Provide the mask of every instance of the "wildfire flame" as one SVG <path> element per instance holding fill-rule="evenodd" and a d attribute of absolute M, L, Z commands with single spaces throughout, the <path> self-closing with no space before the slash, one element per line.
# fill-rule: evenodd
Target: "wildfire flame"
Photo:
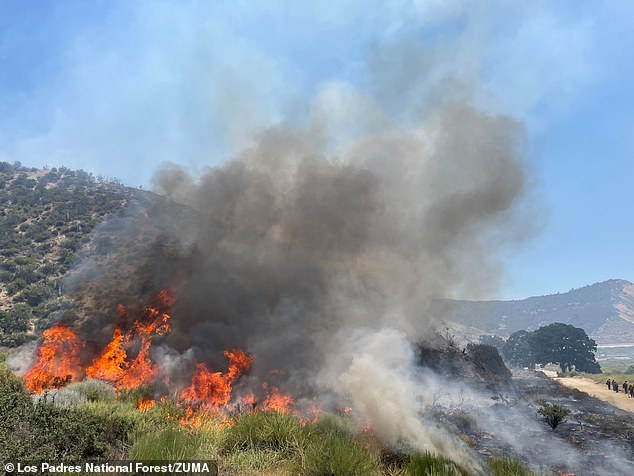
<path fill-rule="evenodd" d="M 32 392 L 41 392 L 47 389 L 59 388 L 73 381 L 78 380 L 81 375 L 81 367 L 79 363 L 79 354 L 83 346 L 83 342 L 79 340 L 75 332 L 67 326 L 58 325 L 43 331 L 43 341 L 38 349 L 36 362 L 25 376 L 27 388 Z"/>
<path fill-rule="evenodd" d="M 134 322 L 131 330 L 124 333 L 123 329 L 119 326 L 115 328 L 112 339 L 101 354 L 86 371 L 87 377 L 100 379 L 108 382 L 119 388 L 127 389 L 134 388 L 153 381 L 156 374 L 156 369 L 149 356 L 150 347 L 153 336 L 166 334 L 171 330 L 168 322 L 170 315 L 154 307 L 146 307 L 142 318 Z M 164 305 L 173 302 L 166 292 L 162 290 L 158 299 Z M 127 315 L 125 308 L 119 304 L 119 310 L 123 321 Z M 130 351 L 137 346 L 138 350 L 135 358 L 130 359 Z"/>
<path fill-rule="evenodd" d="M 156 405 L 156 401 L 151 399 L 139 399 L 136 404 L 136 408 L 142 411 L 146 411 L 151 409 L 152 408 Z"/>
<path fill-rule="evenodd" d="M 289 394 L 282 393 L 279 388 L 264 382 L 263 387 L 268 394 L 265 400 L 262 402 L 261 409 L 265 411 L 276 411 L 280 413 L 287 413 L 291 411 L 294 400 Z"/>
<path fill-rule="evenodd" d="M 174 304 L 174 297 L 167 289 L 158 293 L 153 306 L 147 306 L 131 325 L 127 309 L 120 303 L 117 308 L 119 320 L 111 339 L 95 357 L 88 361 L 86 355 L 80 355 L 86 344 L 72 328 L 59 324 L 43 332 L 43 340 L 37 351 L 37 360 L 25 376 L 27 388 L 35 394 L 48 389 L 60 388 L 72 381 L 80 381 L 86 378 L 101 379 L 120 389 L 129 389 L 153 382 L 159 377 L 157 368 L 150 358 L 152 339 L 171 332 L 169 311 Z M 180 418 L 182 425 L 199 426 L 206 415 L 225 425 L 230 424 L 230 411 L 274 411 L 285 413 L 293 411 L 294 399 L 288 394 L 284 393 L 276 386 L 266 383 L 262 385 L 264 397 L 257 397 L 251 392 L 236 396 L 232 394 L 234 383 L 250 369 L 255 357 L 239 349 L 231 349 L 223 352 L 229 363 L 226 372 L 210 370 L 205 363 L 197 363 L 190 385 L 181 390 L 179 404 L 185 411 L 184 417 Z M 136 402 L 136 408 L 144 412 L 155 406 L 157 401 L 143 397 Z M 281 370 L 273 370 L 269 373 L 274 377 L 282 374 Z"/>
<path fill-rule="evenodd" d="M 198 363 L 192 379 L 192 384 L 181 391 L 181 398 L 186 401 L 200 403 L 211 406 L 216 406 L 227 405 L 231 398 L 232 385 L 237 379 L 241 375 L 249 369 L 254 361 L 253 357 L 238 349 L 224 351 L 224 355 L 229 359 L 230 363 L 227 373 L 217 372 L 211 372 L 204 363 Z"/>

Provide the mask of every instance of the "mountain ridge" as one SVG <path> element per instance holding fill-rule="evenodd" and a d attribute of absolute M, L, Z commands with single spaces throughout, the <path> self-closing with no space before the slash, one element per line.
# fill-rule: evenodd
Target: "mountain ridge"
<path fill-rule="evenodd" d="M 634 343 L 634 284 L 624 279 L 610 279 L 570 290 L 564 293 L 558 293 L 541 296 L 533 296 L 520 300 L 496 300 L 488 301 L 446 300 L 435 304 L 435 310 L 449 322 L 473 328 L 472 333 L 477 330 L 485 334 L 493 334 L 506 337 L 519 330 L 532 330 L 557 321 L 583 328 L 599 344 L 625 344 Z"/>

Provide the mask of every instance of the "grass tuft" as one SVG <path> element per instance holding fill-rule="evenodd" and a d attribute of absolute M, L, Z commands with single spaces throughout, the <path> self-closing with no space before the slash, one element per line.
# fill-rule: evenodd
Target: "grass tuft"
<path fill-rule="evenodd" d="M 467 471 L 462 468 L 456 463 L 446 457 L 426 452 L 425 453 L 414 455 L 410 460 L 406 468 L 406 474 L 409 476 L 468 476 Z"/>
<path fill-rule="evenodd" d="M 131 460 L 178 461 L 184 461 L 196 459 L 200 448 L 202 444 L 202 440 L 199 435 L 190 432 L 179 428 L 170 427 L 156 433 L 152 433 L 142 436 L 136 440 L 130 451 L 129 455 Z"/>
<path fill-rule="evenodd" d="M 226 434 L 223 444 L 225 451 L 246 450 L 273 450 L 285 453 L 291 453 L 301 446 L 304 435 L 304 430 L 296 418 L 290 415 L 281 414 L 276 412 L 257 412 L 245 414 L 237 418 L 234 425 L 226 429 Z"/>
<path fill-rule="evenodd" d="M 490 459 L 488 463 L 491 476 L 531 476 L 534 474 L 527 470 L 523 463 L 520 459 L 513 457 L 495 457 Z"/>
<path fill-rule="evenodd" d="M 368 449 L 359 444 L 351 438 L 340 435 L 331 435 L 325 438 L 314 438 L 307 446 L 304 453 L 303 464 L 304 473 L 316 476 L 360 476 L 380 474 L 379 458 Z"/>

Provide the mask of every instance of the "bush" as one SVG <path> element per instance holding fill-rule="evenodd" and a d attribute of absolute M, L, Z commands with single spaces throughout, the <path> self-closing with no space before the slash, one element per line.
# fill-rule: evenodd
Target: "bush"
<path fill-rule="evenodd" d="M 18 423 L 29 415 L 33 409 L 33 404 L 25 387 L 21 380 L 19 379 L 2 363 L 0 367 L 0 435 L 12 431 Z"/>
<path fill-rule="evenodd" d="M 202 442 L 199 436 L 188 431 L 178 428 L 167 428 L 155 433 L 151 433 L 141 437 L 136 441 L 130 451 L 129 457 L 134 460 L 159 461 L 183 461 L 196 459 Z"/>
<path fill-rule="evenodd" d="M 0 330 L 6 334 L 25 332 L 29 330 L 32 314 L 30 308 L 23 304 L 18 304 L 2 315 L 0 315 Z"/>
<path fill-rule="evenodd" d="M 415 455 L 411 458 L 406 468 L 406 474 L 410 476 L 466 476 L 469 474 L 456 463 L 446 457 L 427 452 Z"/>
<path fill-rule="evenodd" d="M 530 476 L 533 474 L 527 470 L 520 459 L 513 457 L 494 457 L 489 460 L 488 464 L 491 476 Z"/>
<path fill-rule="evenodd" d="M 223 445 L 225 450 L 229 451 L 240 450 L 269 449 L 289 453 L 301 446 L 304 435 L 304 430 L 295 417 L 275 412 L 256 412 L 242 415 L 237 418 L 234 425 L 226 430 L 226 437 Z"/>
<path fill-rule="evenodd" d="M 85 401 L 94 402 L 100 402 L 98 401 L 107 402 L 114 401 L 116 396 L 116 391 L 114 387 L 103 381 L 95 379 L 88 379 L 88 380 L 71 384 L 66 388 L 75 390 L 83 396 Z"/>
<path fill-rule="evenodd" d="M 24 291 L 23 295 L 27 302 L 30 306 L 35 307 L 42 303 L 51 297 L 53 294 L 51 290 L 48 286 L 39 285 L 29 287 Z"/>
<path fill-rule="evenodd" d="M 324 438 L 315 438 L 310 442 L 305 450 L 304 461 L 304 469 L 309 475 L 348 476 L 380 474 L 379 458 L 368 449 L 362 446 L 351 438 L 341 435 L 332 435 Z"/>
<path fill-rule="evenodd" d="M 116 396 L 116 389 L 102 380 L 90 379 L 85 381 L 72 383 L 60 389 L 48 391 L 47 393 L 37 397 L 37 401 L 45 399 L 57 407 L 67 408 L 77 406 L 86 402 L 111 402 L 115 400 Z"/>
<path fill-rule="evenodd" d="M 344 418 L 330 414 L 323 414 L 316 420 L 305 428 L 313 435 L 319 437 L 328 437 L 334 435 L 349 435 L 354 434 L 355 430 L 354 421 L 349 418 Z"/>
<path fill-rule="evenodd" d="M 18 347 L 37 338 L 35 335 L 24 333 L 15 333 L 7 335 L 0 335 L 0 346 L 12 348 Z"/>
<path fill-rule="evenodd" d="M 561 423 L 565 422 L 567 417 L 570 413 L 570 411 L 564 407 L 558 404 L 542 403 L 540 407 L 537 412 L 543 416 L 544 421 L 546 421 L 553 430 Z"/>
<path fill-rule="evenodd" d="M 114 413 L 110 410 L 106 412 L 97 412 L 89 407 L 62 408 L 54 405 L 50 399 L 42 398 L 34 404 L 21 381 L 3 365 L 0 368 L 0 461 L 15 460 L 26 460 L 33 462 L 51 461 L 73 464 L 89 458 L 124 458 L 129 436 L 135 431 L 135 422 L 124 415 Z"/>

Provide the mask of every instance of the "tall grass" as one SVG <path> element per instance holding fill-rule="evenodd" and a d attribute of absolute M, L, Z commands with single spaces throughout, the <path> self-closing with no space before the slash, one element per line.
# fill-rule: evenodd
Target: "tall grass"
<path fill-rule="evenodd" d="M 180 428 L 168 427 L 158 432 L 145 435 L 137 439 L 130 451 L 129 455 L 130 459 L 135 460 L 176 461 L 182 461 L 193 460 L 199 457 L 199 450 L 202 444 L 202 440 L 200 436 L 196 434 Z"/>
<path fill-rule="evenodd" d="M 257 412 L 243 415 L 237 418 L 232 426 L 225 430 L 226 434 L 223 444 L 225 451 L 267 449 L 282 452 L 292 452 L 301 444 L 303 433 L 300 423 L 293 416 L 272 412 Z"/>
<path fill-rule="evenodd" d="M 536 474 L 527 470 L 522 461 L 514 457 L 494 457 L 489 460 L 488 464 L 491 476 L 533 476 Z"/>
<path fill-rule="evenodd" d="M 462 468 L 456 463 L 446 457 L 426 452 L 425 453 L 414 455 L 410 460 L 406 468 L 406 476 L 468 476 L 467 471 Z"/>
<path fill-rule="evenodd" d="M 104 381 L 93 379 L 89 379 L 82 382 L 75 382 L 60 389 L 50 390 L 40 395 L 34 396 L 35 402 L 44 399 L 56 406 L 67 408 L 77 406 L 87 402 L 113 402 L 116 397 L 116 389 Z"/>
<path fill-rule="evenodd" d="M 302 465 L 305 474 L 316 475 L 351 476 L 380 475 L 379 456 L 370 450 L 362 446 L 352 438 L 341 435 L 331 435 L 327 437 L 310 439 L 304 449 Z"/>

